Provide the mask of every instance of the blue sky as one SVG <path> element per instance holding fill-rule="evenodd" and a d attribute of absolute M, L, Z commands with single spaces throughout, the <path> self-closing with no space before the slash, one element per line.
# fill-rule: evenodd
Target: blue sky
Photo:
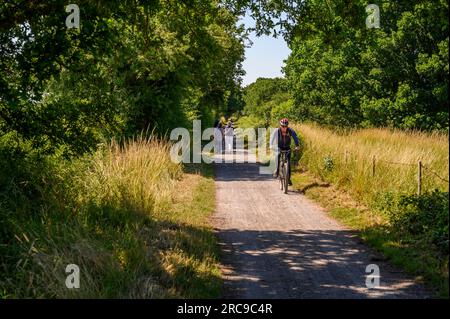
<path fill-rule="evenodd" d="M 283 77 L 281 70 L 282 66 L 284 66 L 284 60 L 290 55 L 290 50 L 282 37 L 274 38 L 270 36 L 263 36 L 257 37 L 253 32 L 249 37 L 253 44 L 250 48 L 246 48 L 245 53 L 245 60 L 243 64 L 243 67 L 247 74 L 243 78 L 243 87 L 255 81 L 259 77 L 273 78 L 276 77 Z M 239 23 L 244 23 L 247 27 L 254 26 L 254 20 L 247 15 Z"/>

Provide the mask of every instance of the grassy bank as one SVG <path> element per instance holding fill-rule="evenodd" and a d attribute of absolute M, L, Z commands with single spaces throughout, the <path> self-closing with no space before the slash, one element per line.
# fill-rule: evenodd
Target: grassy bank
<path fill-rule="evenodd" d="M 302 140 L 301 168 L 293 176 L 294 186 L 329 210 L 331 215 L 353 229 L 361 231 L 361 237 L 382 253 L 393 263 L 422 279 L 437 290 L 437 296 L 448 298 L 448 184 L 439 177 L 448 180 L 448 139 L 445 135 L 410 132 L 391 131 L 386 129 L 373 129 L 341 132 L 329 130 L 312 125 L 298 125 L 294 128 L 300 133 Z M 420 158 L 428 169 L 423 171 L 422 195 L 417 197 L 417 162 Z M 373 169 L 373 155 L 375 155 L 375 173 Z"/>
<path fill-rule="evenodd" d="M 31 155 L 27 155 L 3 172 L 0 188 L 0 220 L 1 230 L 0 263 L 1 267 L 0 290 L 1 298 L 19 298 L 23 297 L 44 298 L 199 298 L 219 296 L 221 284 L 217 258 L 218 254 L 214 235 L 206 221 L 214 206 L 214 192 L 211 168 L 205 165 L 184 167 L 170 162 L 168 144 L 154 139 L 137 138 L 120 143 L 113 143 L 94 154 L 78 160 L 69 162 L 56 158 L 38 161 Z M 69 264 L 77 264 L 80 269 L 80 289 L 67 289 L 65 267 Z"/>
<path fill-rule="evenodd" d="M 418 161 L 421 160 L 424 166 L 422 182 L 422 191 L 424 192 L 436 189 L 448 191 L 449 163 L 449 151 L 448 136 L 441 134 L 431 134 L 416 132 L 394 131 L 386 129 L 370 129 L 338 132 L 307 124 L 294 126 L 303 138 L 305 145 L 302 161 L 311 172 L 350 192 L 353 197 L 367 204 L 372 203 L 377 200 L 380 192 L 402 192 L 410 194 L 416 193 L 417 187 Z M 375 173 L 373 176 L 373 163 L 375 159 Z M 437 174 L 447 181 L 441 179 L 432 173 Z"/>

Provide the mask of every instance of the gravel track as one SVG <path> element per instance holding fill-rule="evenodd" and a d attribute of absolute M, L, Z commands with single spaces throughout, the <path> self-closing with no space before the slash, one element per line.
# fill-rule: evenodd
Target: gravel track
<path fill-rule="evenodd" d="M 224 280 L 224 298 L 426 298 L 431 296 L 430 292 L 401 271 L 391 266 L 379 255 L 370 250 L 355 234 L 327 215 L 323 209 L 301 194 L 291 190 L 285 195 L 279 189 L 279 183 L 272 176 L 259 174 L 259 163 L 215 163 L 216 211 L 212 218 L 222 250 L 221 263 Z M 370 264 L 377 264 L 380 270 L 380 287 L 373 289 L 366 288 L 366 267 Z M 237 150 L 234 156 L 242 158 L 249 156 L 244 150 Z"/>

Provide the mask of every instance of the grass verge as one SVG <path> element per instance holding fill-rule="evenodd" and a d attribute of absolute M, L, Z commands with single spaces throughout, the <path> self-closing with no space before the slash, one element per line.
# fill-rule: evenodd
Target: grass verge
<path fill-rule="evenodd" d="M 409 238 L 395 229 L 377 212 L 361 204 L 344 191 L 316 177 L 303 167 L 293 171 L 292 179 L 294 188 L 305 194 L 309 198 L 317 202 L 328 211 L 330 215 L 348 227 L 359 232 L 360 237 L 372 247 L 383 254 L 391 263 L 404 269 L 419 281 L 423 281 L 436 291 L 436 297 L 443 298 L 448 298 L 448 255 L 441 254 L 424 241 L 419 241 Z"/>
<path fill-rule="evenodd" d="M 0 182 L 0 288 L 0 298 L 213 298 L 219 296 L 221 283 L 216 239 L 206 220 L 214 208 L 214 191 L 211 167 L 207 165 L 183 166 L 172 163 L 169 156 L 169 144 L 154 138 L 147 139 L 142 137 L 120 143 L 113 143 L 94 154 L 78 160 L 66 161 L 60 158 L 36 158 L 30 153 L 14 161 L 2 159 L 5 163 Z M 68 289 L 65 284 L 67 274 L 65 270 L 68 264 L 77 264 L 80 270 L 80 289 Z"/>

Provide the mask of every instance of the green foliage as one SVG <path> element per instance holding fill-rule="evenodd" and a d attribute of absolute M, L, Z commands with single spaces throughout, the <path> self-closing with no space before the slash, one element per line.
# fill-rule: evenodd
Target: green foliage
<path fill-rule="evenodd" d="M 387 216 L 392 226 L 402 234 L 406 238 L 411 237 L 424 240 L 429 244 L 436 246 L 442 253 L 448 255 L 449 243 L 449 193 L 436 190 L 435 191 L 426 193 L 420 196 L 414 195 L 387 193 L 383 194 L 378 201 L 378 209 Z"/>
<path fill-rule="evenodd" d="M 260 119 L 260 118 L 251 115 L 249 116 L 243 116 L 239 118 L 238 122 L 238 126 L 241 128 L 252 128 L 256 129 L 258 128 L 265 127 L 266 123 L 265 121 Z"/>
<path fill-rule="evenodd" d="M 448 18 L 446 14 L 449 4 L 445 1 L 384 1 L 379 4 L 381 12 L 381 29 L 367 29 L 365 25 L 365 7 L 367 3 L 363 1 L 340 1 L 328 2 L 311 0 L 305 2 L 299 13 L 301 18 L 291 33 L 290 44 L 292 51 L 285 69 L 287 78 L 295 100 L 296 118 L 300 120 L 310 120 L 335 126 L 358 126 L 363 127 L 384 126 L 430 130 L 448 130 Z"/>
<path fill-rule="evenodd" d="M 81 26 L 79 30 L 66 28 L 65 0 L 29 1 L 12 0 L 0 3 L 0 267 L 0 296 L 15 297 L 217 297 L 220 283 L 214 255 L 214 236 L 204 223 L 212 202 L 211 181 L 199 191 L 206 196 L 184 201 L 179 206 L 167 199 L 170 186 L 177 182 L 168 159 L 155 166 L 158 156 L 168 156 L 168 148 L 139 149 L 133 154 L 147 156 L 126 162 L 122 153 L 111 158 L 104 146 L 113 138 L 123 139 L 142 130 L 153 131 L 159 138 L 175 127 L 186 126 L 194 119 L 202 119 L 206 125 L 219 113 L 236 112 L 242 108 L 240 85 L 244 49 L 242 28 L 236 26 L 237 17 L 214 0 L 186 1 L 171 0 L 79 1 Z M 89 271 L 82 272 L 82 287 L 77 293 L 66 289 L 64 283 L 64 266 L 72 262 Z M 198 194 L 197 190 L 186 189 L 179 194 Z M 165 194 L 166 204 L 158 202 L 159 193 Z M 111 166 L 119 170 L 101 171 Z M 175 216 L 185 216 L 183 223 Z"/>
<path fill-rule="evenodd" d="M 243 93 L 241 88 L 236 85 L 230 92 L 229 96 L 228 96 L 226 105 L 223 113 L 229 117 L 236 117 L 243 109 L 245 105 L 245 103 L 243 99 Z"/>
<path fill-rule="evenodd" d="M 448 31 L 448 1 L 403 0 L 397 1 L 386 0 L 375 2 L 380 8 L 380 29 L 367 29 L 365 22 L 367 1 L 334 1 L 308 0 L 301 3 L 281 0 L 263 2 L 255 0 L 227 0 L 226 4 L 236 13 L 247 10 L 256 21 L 255 31 L 259 34 L 282 34 L 292 50 L 284 69 L 295 107 L 286 106 L 285 112 L 298 121 L 310 120 L 335 127 L 382 127 L 386 126 L 404 129 L 437 130 L 448 131 L 448 74 L 449 70 L 448 53 L 449 42 Z M 246 114 L 262 117 L 267 123 L 267 103 L 263 108 L 249 107 Z M 277 114 L 283 113 L 282 108 L 278 105 Z M 254 105 L 255 100 L 250 100 L 249 104 Z"/>
<path fill-rule="evenodd" d="M 329 155 L 328 155 L 323 158 L 323 166 L 325 170 L 329 172 L 333 171 L 333 170 L 335 166 L 333 159 L 333 157 Z"/>
<path fill-rule="evenodd" d="M 277 126 L 280 119 L 285 117 L 289 119 L 294 119 L 295 110 L 294 101 L 290 98 L 284 102 L 272 103 L 273 105 L 270 116 L 271 120 L 271 124 L 275 125 Z"/>
<path fill-rule="evenodd" d="M 83 1 L 79 3 L 81 18 L 81 30 L 66 29 L 64 22 L 67 15 L 64 1 L 54 0 L 39 5 L 34 1 L 25 2 L 13 1 L 0 5 L 0 112 L 0 134 L 13 131 L 42 151 L 51 154 L 63 147 L 65 155 L 72 156 L 94 149 L 102 139 L 123 134 L 130 135 L 142 129 L 154 129 L 160 135 L 177 126 L 184 126 L 193 118 L 211 119 L 213 114 L 228 108 L 233 111 L 240 108 L 238 90 L 243 56 L 242 29 L 236 27 L 237 17 L 211 0 L 188 3 L 176 1 L 129 1 L 118 3 L 107 1 Z"/>
<path fill-rule="evenodd" d="M 264 78 L 258 78 L 255 82 L 244 88 L 244 96 L 245 106 L 243 110 L 243 113 L 260 119 L 263 126 L 268 127 L 273 121 L 273 116 L 279 116 L 282 111 L 280 111 L 280 105 L 287 106 L 291 95 L 289 94 L 286 80 L 281 78 L 268 79 Z"/>
<path fill-rule="evenodd" d="M 176 297 L 195 298 L 218 297 L 220 286 L 215 237 L 205 223 L 214 203 L 214 190 L 210 172 L 200 169 L 200 174 L 192 174 L 188 189 L 180 186 L 182 174 L 181 167 L 170 161 L 167 144 L 153 141 L 129 141 L 122 147 L 114 144 L 77 160 L 63 160 L 57 157 L 38 158 L 29 155 L 17 162 L 6 161 L 0 155 L 0 167 L 8 167 L 8 172 L 0 169 L 0 263 L 2 270 L 0 277 L 1 295 L 7 298 L 167 298 Z M 65 287 L 65 266 L 73 263 L 80 267 L 80 289 L 71 290 Z"/>

